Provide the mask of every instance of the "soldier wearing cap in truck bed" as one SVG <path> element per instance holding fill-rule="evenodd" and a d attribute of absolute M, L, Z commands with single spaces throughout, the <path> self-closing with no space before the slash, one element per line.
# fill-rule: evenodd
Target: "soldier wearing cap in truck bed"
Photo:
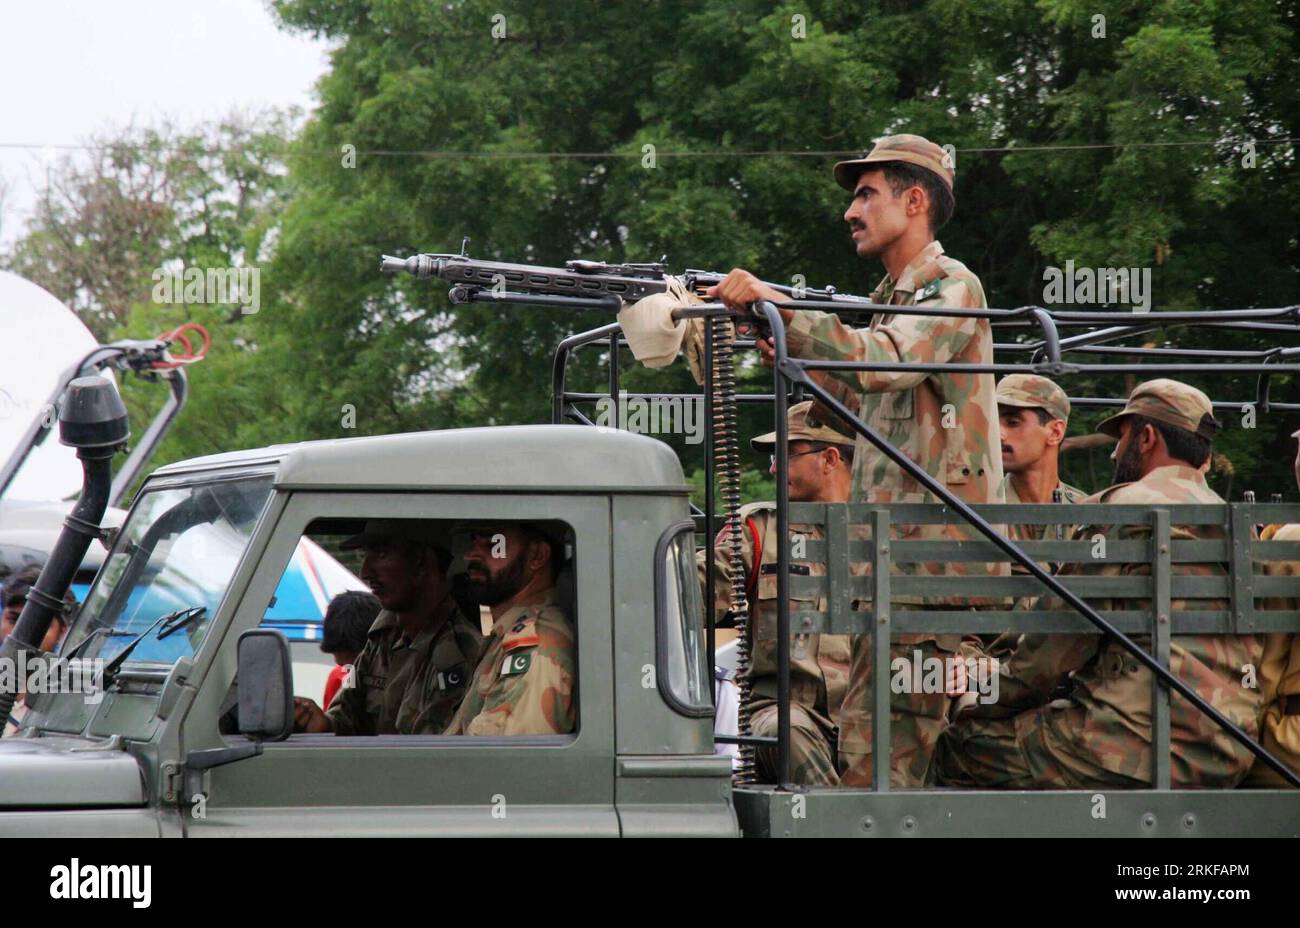
<path fill-rule="evenodd" d="M 1152 781 L 1151 708 L 1154 675 L 1119 644 L 1101 635 L 1032 634 L 1024 634 L 1000 670 L 999 699 L 986 705 L 968 701 L 941 741 L 937 766 L 942 784 L 1022 789 L 1043 788 L 1095 789 L 1147 787 Z M 1224 503 L 1208 486 L 1200 469 L 1220 427 L 1204 392 L 1174 380 L 1158 379 L 1137 385 L 1123 410 L 1097 427 L 1117 439 L 1115 484 L 1084 502 L 1148 506 Z M 1175 634 L 1171 640 L 1169 670 L 1253 738 L 1262 702 L 1259 689 L 1245 685 L 1243 666 L 1259 666 L 1263 648 L 1261 638 L 1253 635 Z M 1221 731 L 1213 721 L 1175 694 L 1170 704 L 1171 779 L 1173 788 L 1233 788 L 1247 775 L 1255 756 Z M 1102 561 L 1067 565 L 1060 573 L 1115 577 L 1149 574 L 1150 565 Z M 1134 541 L 1151 537 L 1150 524 L 1085 528 L 1084 533 Z M 1211 540 L 1226 537 L 1217 525 L 1180 525 L 1171 527 L 1172 539 Z M 1173 563 L 1179 576 L 1227 576 L 1224 563 Z M 1089 598 L 1096 610 L 1151 610 L 1150 600 Z M 1223 600 L 1174 599 L 1173 611 L 1227 609 Z M 1064 609 L 1048 595 L 1038 602 L 1037 609 Z M 1054 699 L 1062 677 L 1068 679 L 1068 696 Z M 1150 648 L 1145 635 L 1136 642 Z"/>
<path fill-rule="evenodd" d="M 871 369 L 809 372 L 811 377 L 947 489 L 971 505 L 1004 501 L 994 375 L 943 370 L 945 365 L 993 363 L 993 338 L 989 319 L 881 312 L 864 328 L 847 327 L 835 314 L 781 309 L 791 357 L 890 364 L 923 362 L 939 366 L 930 372 Z M 835 164 L 834 179 L 853 196 L 844 215 L 858 256 L 881 259 L 888 274 L 870 296 L 874 302 L 902 307 L 986 308 L 980 279 L 962 263 L 947 255 L 934 235 L 952 217 L 955 165 L 949 152 L 923 137 L 907 134 L 884 137 L 865 157 Z M 893 695 L 891 784 L 915 788 L 931 781 L 934 747 L 946 723 L 950 701 L 944 692 Z M 849 688 L 841 715 L 839 752 L 843 785 L 871 784 L 870 636 L 854 636 Z M 935 502 L 918 481 L 860 436 L 855 447 L 852 501 L 874 503 Z M 706 293 L 739 310 L 757 300 L 785 301 L 782 295 L 739 268 Z M 959 634 L 913 633 L 893 635 L 893 657 L 951 658 L 962 649 Z M 895 573 L 919 576 L 1005 575 L 1007 565 L 972 562 L 896 563 Z M 968 541 L 975 530 L 954 523 L 945 525 L 894 525 L 895 537 L 907 540 Z M 895 595 L 894 606 L 906 610 L 1000 605 L 961 595 Z M 767 361 L 774 357 L 771 340 L 758 343 Z"/>
<path fill-rule="evenodd" d="M 833 786 L 840 782 L 836 767 L 837 721 L 846 688 L 850 651 L 849 636 L 803 633 L 791 637 L 791 780 L 804 786 Z M 777 737 L 777 583 L 779 548 L 776 506 L 769 501 L 742 506 L 740 537 L 751 623 L 751 734 L 762 737 Z M 792 502 L 846 502 L 849 495 L 854 439 L 810 418 L 812 402 L 802 402 L 788 408 L 789 497 Z M 731 578 L 729 530 L 724 526 L 714 545 L 716 611 L 720 618 L 728 607 Z M 777 776 L 775 750 L 763 747 L 756 752 L 759 771 L 768 782 Z M 791 558 L 791 576 L 825 575 L 825 565 Z M 790 525 L 791 540 L 825 538 L 820 526 Z M 826 605 L 791 594 L 791 612 L 824 610 Z M 775 431 L 751 439 L 754 450 L 772 453 L 776 443 Z M 697 553 L 701 587 L 706 597 L 706 549 Z M 775 474 L 775 454 L 770 468 Z"/>
<path fill-rule="evenodd" d="M 1068 426 L 1070 403 L 1065 391 L 1048 378 L 1036 375 L 1010 374 L 999 381 L 996 388 L 1001 442 L 1001 458 L 1004 475 L 1003 487 L 1007 504 L 1045 504 L 1054 502 L 1079 503 L 1087 494 L 1059 479 L 1059 454 Z M 1013 524 L 1008 526 L 1007 537 L 1019 541 L 1045 539 L 1045 525 Z M 1067 539 L 1073 535 L 1074 526 L 1062 526 L 1059 537 Z M 1013 563 L 1012 572 L 1023 573 L 1021 566 Z M 1045 563 L 1044 568 L 1050 571 L 1053 566 Z"/>
<path fill-rule="evenodd" d="M 343 549 L 365 549 L 361 577 L 384 607 L 367 634 L 367 641 L 347 678 L 325 712 L 311 699 L 295 698 L 295 730 L 343 735 L 441 734 L 467 692 L 470 677 L 484 645 L 477 623 L 465 617 L 450 595 L 446 574 L 451 558 L 449 543 L 432 523 L 423 520 L 375 519 L 367 521 L 361 533 L 343 542 Z"/>

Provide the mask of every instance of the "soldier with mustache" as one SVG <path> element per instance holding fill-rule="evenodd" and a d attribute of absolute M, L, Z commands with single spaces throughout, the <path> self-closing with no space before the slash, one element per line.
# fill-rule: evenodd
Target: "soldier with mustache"
<path fill-rule="evenodd" d="M 919 135 L 901 134 L 881 138 L 864 157 L 835 164 L 834 180 L 852 196 L 844 216 L 856 254 L 865 259 L 879 259 L 888 273 L 870 296 L 875 304 L 936 309 L 934 315 L 881 311 L 863 329 L 846 326 L 834 313 L 780 310 L 791 357 L 865 363 L 865 369 L 809 372 L 811 377 L 875 431 L 956 496 L 971 504 L 1004 502 L 994 375 L 953 370 L 959 365 L 984 365 L 993 363 L 993 333 L 988 319 L 939 314 L 940 308 L 979 309 L 988 306 L 978 275 L 946 253 L 935 236 L 954 213 L 955 162 L 950 152 Z M 932 783 L 934 747 L 947 722 L 950 700 L 945 692 L 899 693 L 892 695 L 891 785 L 916 788 Z M 842 785 L 871 785 L 872 721 L 870 703 L 873 664 L 869 635 L 854 636 L 848 688 L 841 711 L 838 748 Z M 872 444 L 856 438 L 850 502 L 881 504 L 935 502 L 922 485 Z M 892 635 L 892 658 L 953 659 L 962 649 L 961 634 L 922 632 Z M 787 298 L 741 268 L 706 292 L 738 311 L 761 299 L 783 303 Z M 1007 574 L 1006 565 L 971 562 L 895 563 L 894 573 L 920 578 Z M 1001 605 L 967 596 L 914 593 L 893 596 L 895 610 L 951 609 Z M 905 540 L 964 542 L 978 536 L 965 525 L 896 525 L 892 535 Z M 874 365 L 934 364 L 931 371 L 903 371 Z M 758 344 L 766 362 L 772 363 L 775 349 L 770 338 Z M 817 407 L 817 418 L 830 422 L 834 415 Z"/>

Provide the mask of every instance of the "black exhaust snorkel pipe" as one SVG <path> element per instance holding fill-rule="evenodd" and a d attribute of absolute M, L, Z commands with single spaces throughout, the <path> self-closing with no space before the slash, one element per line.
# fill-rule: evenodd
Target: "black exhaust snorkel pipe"
<path fill-rule="evenodd" d="M 76 449 L 83 468 L 83 486 L 75 507 L 65 520 L 63 529 L 34 586 L 28 591 L 26 603 L 12 632 L 0 646 L 0 659 L 14 666 L 26 660 L 29 653 L 37 653 L 55 615 L 63 611 L 64 598 L 92 540 L 101 536 L 100 523 L 107 508 L 112 486 L 111 457 L 124 447 L 129 435 L 127 411 L 113 384 L 99 376 L 87 376 L 70 382 L 60 409 L 60 442 Z M 0 729 L 7 724 L 18 693 L 0 691 Z M 17 672 L 9 677 L 17 680 Z"/>

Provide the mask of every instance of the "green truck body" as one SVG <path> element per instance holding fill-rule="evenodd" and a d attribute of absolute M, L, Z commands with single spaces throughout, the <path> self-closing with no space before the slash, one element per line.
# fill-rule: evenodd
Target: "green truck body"
<path fill-rule="evenodd" d="M 715 753 L 699 592 L 693 587 L 693 525 L 682 467 L 670 447 L 653 439 L 603 427 L 544 425 L 422 433 L 306 443 L 214 456 L 166 466 L 149 477 L 68 639 L 75 646 L 143 543 L 132 527 L 159 494 L 238 486 L 267 487 L 219 597 L 188 654 L 173 661 L 130 660 L 97 703 L 69 693 L 32 696 L 23 733 L 0 741 L 0 835 L 245 836 L 294 835 L 906 836 L 913 835 L 1294 835 L 1300 832 L 1300 793 L 1279 791 L 1054 793 L 784 789 L 774 786 L 733 786 L 730 758 Z M 221 733 L 238 667 L 240 636 L 258 627 L 295 546 L 310 526 L 369 518 L 558 520 L 571 528 L 572 615 L 577 633 L 577 733 L 542 737 L 385 736 L 358 738 L 297 734 L 256 746 L 242 735 Z M 1300 594 L 1285 582 L 1257 576 L 1251 567 L 1259 558 L 1300 559 L 1296 544 L 1253 542 L 1247 527 L 1255 521 L 1300 521 L 1300 506 L 1264 505 L 1111 512 L 1111 518 L 1151 519 L 1157 534 L 1190 517 L 1222 522 L 1230 537 L 1212 552 L 1176 541 L 1171 557 L 1219 557 L 1234 570 L 1223 578 L 1170 578 L 1158 559 L 1147 592 L 1157 601 L 1198 583 L 1197 594 L 1232 600 L 1225 613 L 1175 614 L 1173 631 L 1295 629 L 1297 615 L 1254 608 L 1258 597 Z M 794 630 L 869 631 L 875 618 L 849 604 L 890 582 L 889 560 L 933 560 L 925 542 L 898 542 L 891 551 L 850 538 L 854 522 L 881 533 L 888 520 L 951 519 L 941 506 L 878 507 L 793 504 L 791 521 L 826 525 L 827 541 L 809 543 L 808 556 L 828 563 L 827 577 L 792 578 L 792 601 L 827 594 L 828 610 L 792 613 Z M 998 613 L 923 613 L 892 617 L 892 631 L 927 628 L 1088 630 L 1082 617 L 1009 610 Z M 1086 522 L 1103 507 L 1005 507 L 1004 521 Z M 1007 577 L 971 593 L 1027 593 L 1034 579 Z M 1153 628 L 1148 614 L 1115 614 L 1120 629 L 1140 634 Z M 1050 541 L 1031 552 L 1063 559 L 1083 555 L 1068 542 Z M 987 542 L 941 553 L 950 558 L 996 559 Z M 886 569 L 874 578 L 850 577 L 848 563 L 865 558 Z M 215 765 L 205 758 L 241 751 L 250 755 Z M 1106 584 L 1084 580 L 1077 588 L 1099 596 Z"/>

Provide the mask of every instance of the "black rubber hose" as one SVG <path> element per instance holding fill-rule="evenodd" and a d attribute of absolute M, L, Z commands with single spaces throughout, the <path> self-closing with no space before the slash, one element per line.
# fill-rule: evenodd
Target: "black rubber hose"
<path fill-rule="evenodd" d="M 112 456 L 123 447 L 128 436 L 126 411 L 113 385 L 97 376 L 74 380 L 67 390 L 60 417 L 60 441 L 77 448 L 77 457 L 82 461 L 83 485 L 78 501 L 64 521 L 64 527 L 34 586 L 28 591 L 26 603 L 13 630 L 0 646 L 0 660 L 15 666 L 27 660 L 28 653 L 37 653 L 54 617 L 62 611 L 66 593 L 92 541 L 100 535 L 100 524 L 107 508 L 112 486 Z M 0 692 L 0 731 L 7 724 L 18 694 L 16 684 L 13 692 Z M 10 678 L 18 680 L 18 672 Z"/>

